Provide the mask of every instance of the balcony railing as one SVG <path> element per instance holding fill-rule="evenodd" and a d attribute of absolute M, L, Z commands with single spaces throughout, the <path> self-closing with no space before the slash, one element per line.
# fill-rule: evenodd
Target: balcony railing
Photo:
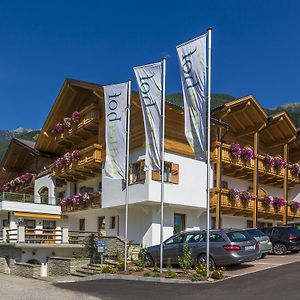
<path fill-rule="evenodd" d="M 52 177 L 69 181 L 85 180 L 86 179 L 91 178 L 101 173 L 102 145 L 94 144 L 90 146 L 79 151 L 79 161 L 74 161 L 65 166 L 61 168 L 56 167 L 55 163 L 50 166 Z"/>
<path fill-rule="evenodd" d="M 84 110 L 79 111 L 80 118 L 80 122 L 77 124 L 72 123 L 71 128 L 64 128 L 63 132 L 55 137 L 56 142 L 60 144 L 65 144 L 69 145 L 70 143 L 83 141 L 87 138 L 87 133 L 92 134 L 96 134 L 98 129 L 99 117 L 99 110 L 95 104 L 91 104 L 83 109 Z"/>
<path fill-rule="evenodd" d="M 218 201 L 219 193 L 221 193 L 221 202 L 222 214 L 228 214 L 246 216 L 252 216 L 253 211 L 254 207 L 254 201 L 250 200 L 246 206 L 241 200 L 236 200 L 232 201 L 229 196 L 229 190 L 223 188 L 221 192 L 214 188 L 210 192 L 210 203 L 212 211 L 215 211 Z M 283 215 L 284 211 L 284 206 L 276 208 L 272 205 L 267 206 L 263 203 L 263 199 L 258 199 L 258 217 L 262 218 L 281 219 Z M 288 210 L 288 216 L 289 220 L 293 220 L 295 218 L 300 218 L 300 210 L 293 211 L 289 203 Z"/>
<path fill-rule="evenodd" d="M 253 180 L 254 164 L 254 160 L 245 161 L 242 157 L 233 157 L 232 154 L 230 145 L 222 143 L 222 148 L 222 174 L 242 179 L 251 181 Z M 262 184 L 271 185 L 279 187 L 283 187 L 284 169 L 277 170 L 273 167 L 268 167 L 265 163 L 265 156 L 261 155 L 258 155 L 258 168 L 259 182 Z M 291 170 L 292 164 L 287 164 L 288 172 L 288 181 L 290 186 L 300 183 L 300 177 L 292 174 Z M 211 158 L 214 163 L 218 160 L 218 154 L 220 146 L 220 142 L 213 142 L 211 150 Z"/>
<path fill-rule="evenodd" d="M 97 193 L 91 195 L 89 200 L 83 201 L 80 202 L 79 205 L 75 205 L 69 202 L 64 206 L 62 206 L 62 211 L 63 213 L 79 211 L 94 208 L 100 208 L 101 206 L 101 195 L 100 193 L 95 194 Z"/>
<path fill-rule="evenodd" d="M 0 192 L 0 202 L 5 201 L 19 202 L 26 203 L 44 204 L 47 205 L 59 205 L 60 203 L 55 200 L 56 201 L 51 201 L 54 199 L 46 195 L 41 195 L 38 197 L 40 198 L 35 201 L 35 197 L 33 194 L 19 193 L 6 192 L 2 192 L 1 194 Z"/>

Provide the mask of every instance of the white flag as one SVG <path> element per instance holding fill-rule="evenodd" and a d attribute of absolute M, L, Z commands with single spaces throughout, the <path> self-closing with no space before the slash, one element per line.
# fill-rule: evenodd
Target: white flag
<path fill-rule="evenodd" d="M 161 162 L 162 126 L 162 119 L 161 121 L 162 109 L 162 62 L 156 63 L 134 68 L 135 75 L 137 80 L 142 107 L 145 131 L 146 143 L 146 147 L 145 170 L 161 170 Z"/>
<path fill-rule="evenodd" d="M 177 46 L 177 50 L 179 58 L 184 103 L 185 121 L 185 135 L 194 153 L 197 160 L 204 160 L 206 157 L 207 132 L 206 134 L 207 110 L 206 85 L 206 44 L 207 36 L 206 34 L 202 36 L 184 44 Z"/>
<path fill-rule="evenodd" d="M 125 179 L 126 151 L 126 115 L 128 88 L 128 83 L 122 83 L 120 84 L 104 86 L 105 109 L 106 123 L 105 131 L 106 137 L 106 158 L 104 171 L 105 173 L 105 177 L 113 179 Z"/>

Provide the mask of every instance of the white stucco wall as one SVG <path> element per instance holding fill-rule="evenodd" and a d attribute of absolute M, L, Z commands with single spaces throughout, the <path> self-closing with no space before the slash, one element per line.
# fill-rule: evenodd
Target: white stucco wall
<path fill-rule="evenodd" d="M 168 161 L 179 164 L 179 184 L 165 183 L 165 203 L 189 206 L 194 207 L 206 207 L 206 164 L 184 156 L 171 153 L 165 153 L 165 160 Z M 138 183 L 134 184 L 129 187 L 129 204 L 147 202 L 160 202 L 161 184 L 157 181 L 153 181 L 151 172 L 146 172 L 146 179 L 144 183 Z M 125 197 L 125 190 L 121 180 L 113 180 L 102 178 L 102 203 L 103 207 L 111 207 L 124 205 Z M 131 154 L 130 162 L 135 162 L 144 158 L 144 150 Z M 213 177 L 213 173 L 211 170 L 211 186 L 212 188 Z"/>
<path fill-rule="evenodd" d="M 47 187 L 48 189 L 49 200 L 48 201 L 49 204 L 55 204 L 56 199 L 55 198 L 55 185 L 54 181 L 51 176 L 51 174 L 47 174 L 43 176 L 36 179 L 34 183 L 34 195 L 36 204 L 41 202 L 39 191 L 44 187 Z"/>

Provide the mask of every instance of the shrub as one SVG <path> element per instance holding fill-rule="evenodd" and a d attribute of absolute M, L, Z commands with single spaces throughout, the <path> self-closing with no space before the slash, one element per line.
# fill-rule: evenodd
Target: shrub
<path fill-rule="evenodd" d="M 93 234 L 91 234 L 85 238 L 82 243 L 83 247 L 82 254 L 83 252 L 83 257 L 91 258 L 90 259 L 92 263 L 93 263 L 95 259 L 95 256 L 97 252 L 97 246 L 95 240 L 95 235 Z"/>
<path fill-rule="evenodd" d="M 151 273 L 150 272 L 146 272 L 142 275 L 145 277 L 151 277 Z"/>
<path fill-rule="evenodd" d="M 160 277 L 160 273 L 153 273 L 152 277 Z"/>
<path fill-rule="evenodd" d="M 225 268 L 221 267 L 223 268 L 219 268 L 212 270 L 212 271 L 210 275 L 211 278 L 216 279 L 218 280 L 223 278 L 224 276 L 224 274 Z"/>
<path fill-rule="evenodd" d="M 168 270 L 166 274 L 166 278 L 176 278 L 178 275 L 176 272 L 169 270 Z"/>
<path fill-rule="evenodd" d="M 101 269 L 101 273 L 108 273 L 112 274 L 115 273 L 115 270 L 113 266 L 111 265 L 106 264 L 102 265 Z"/>
<path fill-rule="evenodd" d="M 180 233 L 181 229 L 180 225 L 178 224 L 176 224 L 174 225 L 173 234 L 177 234 Z"/>
<path fill-rule="evenodd" d="M 154 264 L 153 272 L 158 273 L 160 272 L 160 270 L 157 265 L 157 263 Z"/>
<path fill-rule="evenodd" d="M 146 250 L 144 249 L 142 249 L 139 254 L 139 258 L 137 262 L 136 261 L 136 265 L 138 266 L 138 269 L 142 271 L 146 266 Z"/>
<path fill-rule="evenodd" d="M 185 242 L 183 246 L 183 253 L 181 257 L 178 257 L 178 261 L 179 265 L 182 270 L 186 270 L 191 269 L 192 264 L 192 260 L 191 251 L 188 245 L 189 244 Z"/>
<path fill-rule="evenodd" d="M 195 266 L 195 270 L 197 274 L 199 274 L 203 276 L 206 276 L 207 274 L 207 266 L 204 264 L 199 264 Z"/>
<path fill-rule="evenodd" d="M 193 281 L 202 281 L 204 276 L 203 275 L 199 273 L 195 273 L 194 275 L 193 273 L 192 280 Z"/>

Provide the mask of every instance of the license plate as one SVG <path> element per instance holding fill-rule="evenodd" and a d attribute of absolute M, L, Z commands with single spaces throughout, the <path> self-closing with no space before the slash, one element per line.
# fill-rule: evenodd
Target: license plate
<path fill-rule="evenodd" d="M 247 251 L 254 250 L 255 249 L 255 245 L 251 246 L 245 246 L 245 250 Z"/>

